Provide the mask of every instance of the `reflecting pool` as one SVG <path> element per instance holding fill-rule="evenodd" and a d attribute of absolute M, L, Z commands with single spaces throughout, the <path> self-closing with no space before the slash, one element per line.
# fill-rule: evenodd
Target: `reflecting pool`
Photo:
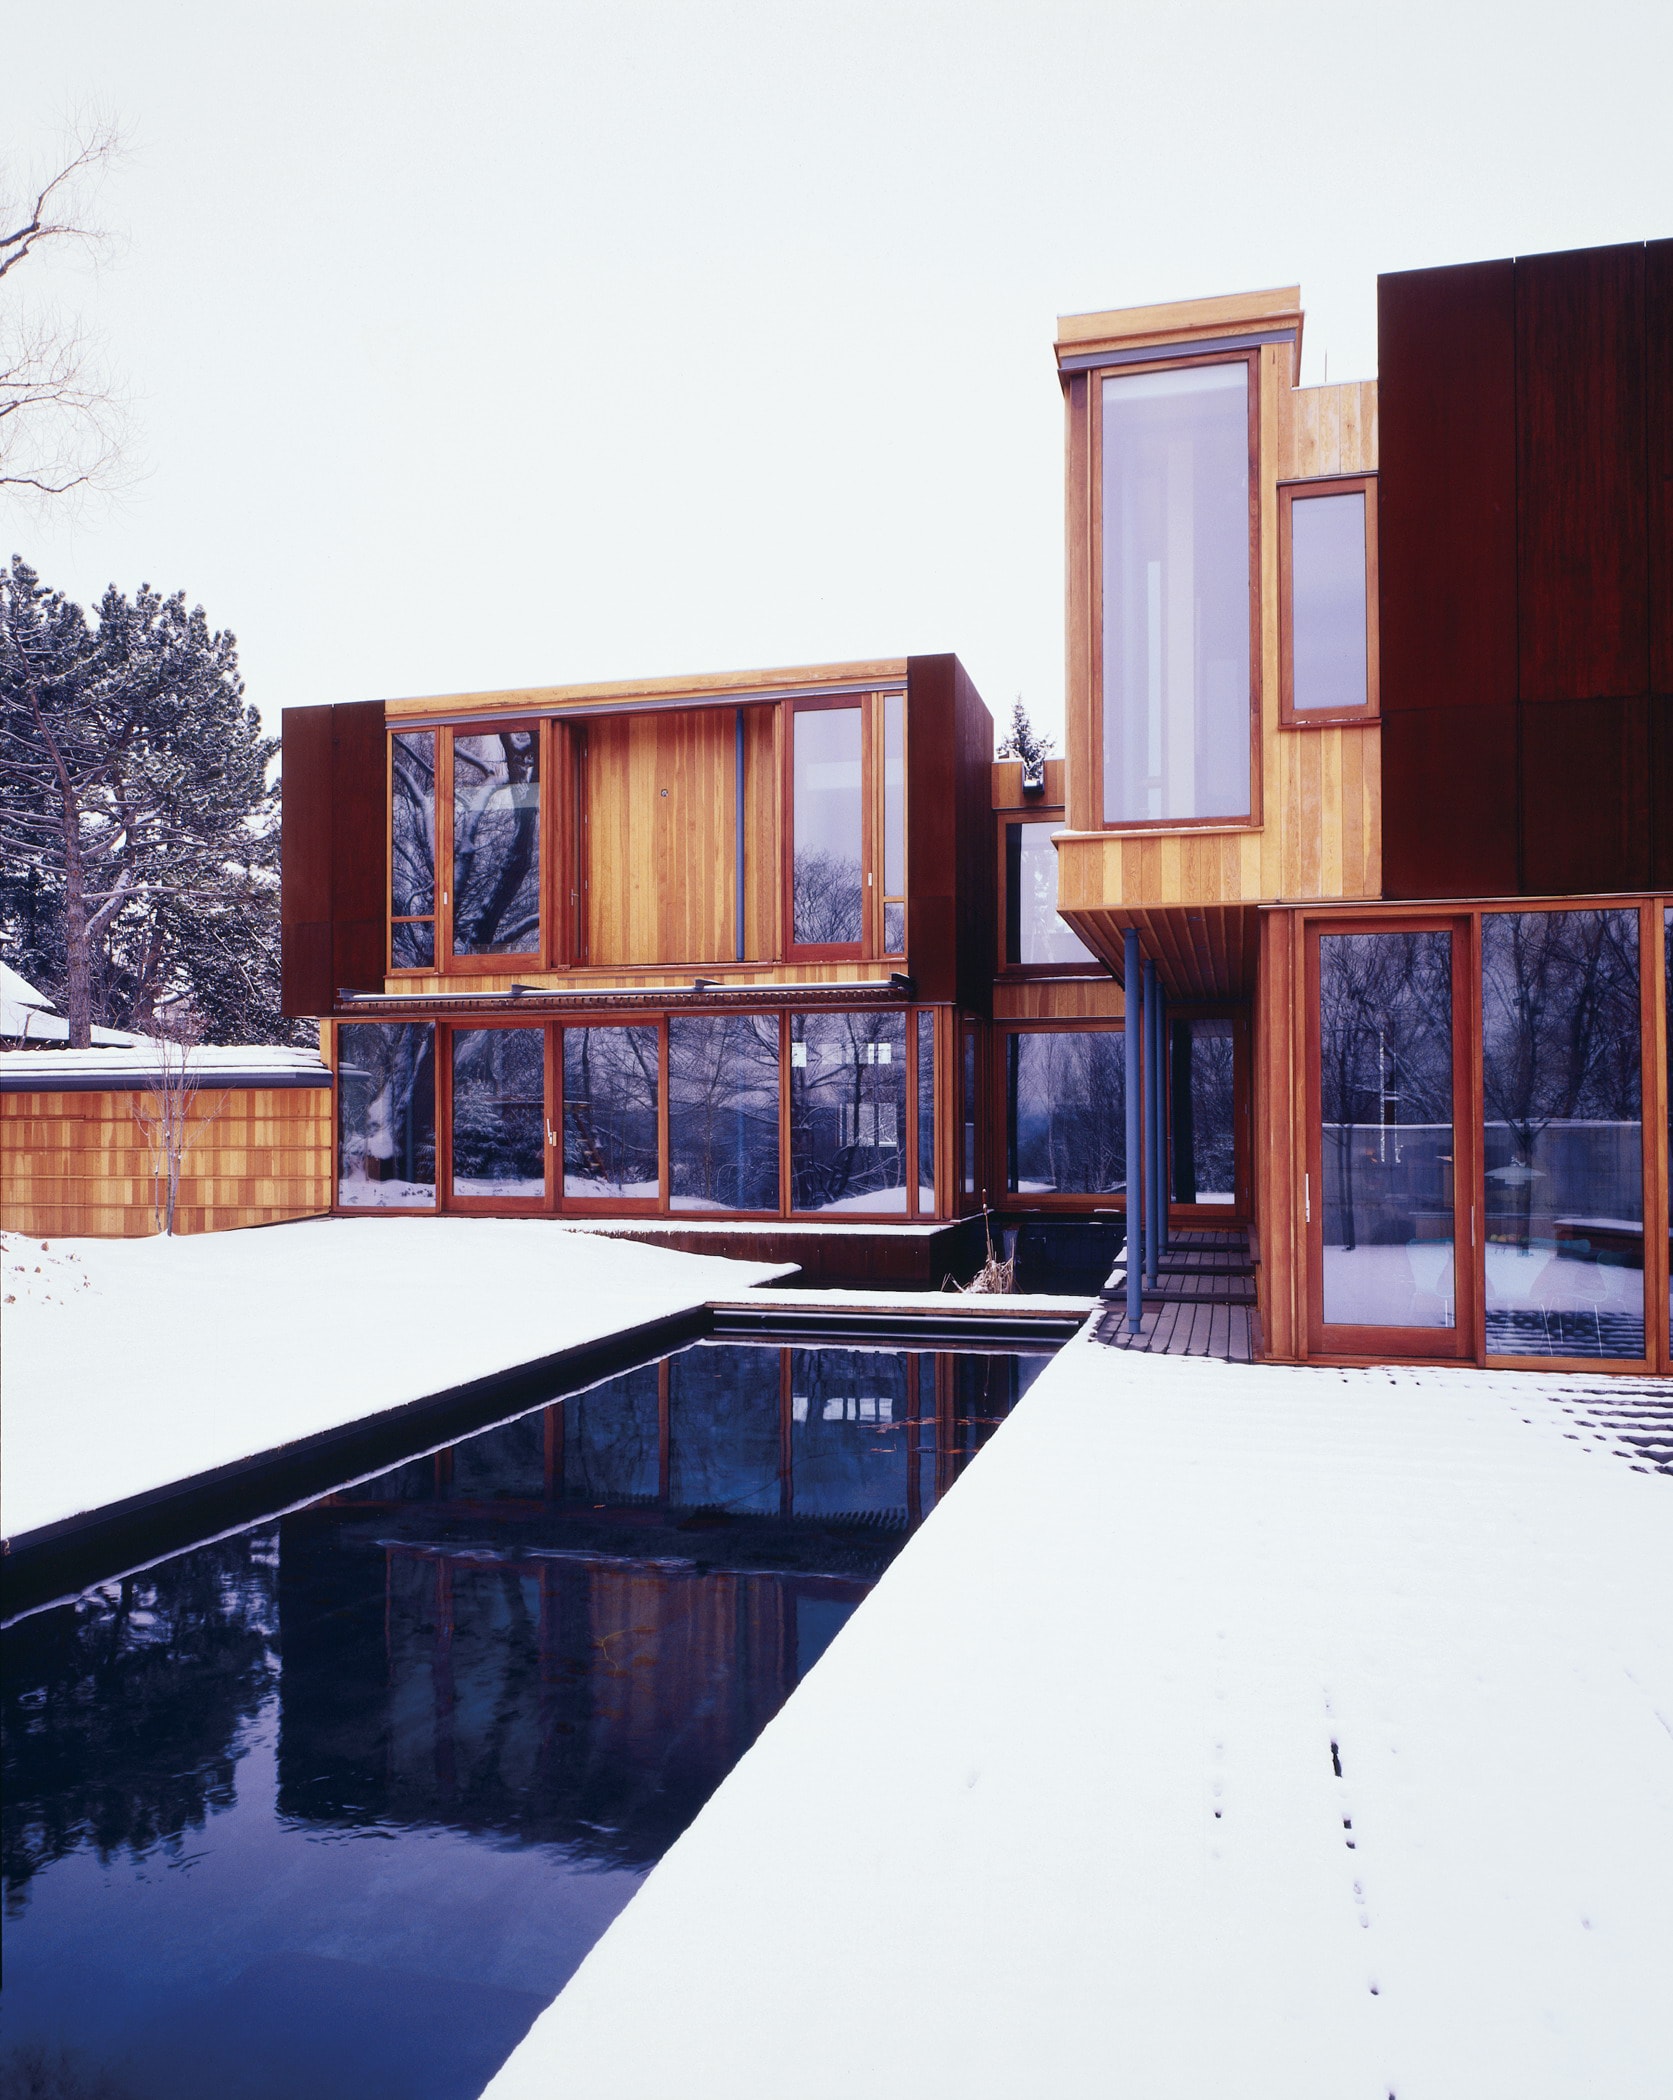
<path fill-rule="evenodd" d="M 1044 1355 L 984 1355 L 706 1343 L 331 1494 L 278 1522 L 203 1546 L 18 1623 L 4 1634 L 5 2062 L 14 2075 L 22 2052 L 70 2050 L 60 2091 L 117 2100 L 471 2100 L 827 1645 L 906 1538 L 1048 1360 Z"/>

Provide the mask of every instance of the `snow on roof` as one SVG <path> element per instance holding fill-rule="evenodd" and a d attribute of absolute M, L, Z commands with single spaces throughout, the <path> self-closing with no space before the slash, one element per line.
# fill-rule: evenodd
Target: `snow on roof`
<path fill-rule="evenodd" d="M 0 961 L 0 1040 L 67 1042 L 68 1022 L 55 1012 L 51 1002 L 12 966 Z M 91 1030 L 95 1046 L 112 1047 L 141 1044 L 146 1038 L 127 1032 L 96 1026 Z"/>
<path fill-rule="evenodd" d="M 143 1089 L 155 1083 L 158 1045 L 143 1038 L 120 1038 L 116 1046 L 76 1050 L 69 1049 L 0 1051 L 0 1092 L 35 1092 Z M 190 1052 L 189 1073 L 204 1084 L 217 1086 L 288 1087 L 329 1085 L 330 1075 L 317 1050 L 282 1046 L 216 1046 L 198 1046 Z"/>

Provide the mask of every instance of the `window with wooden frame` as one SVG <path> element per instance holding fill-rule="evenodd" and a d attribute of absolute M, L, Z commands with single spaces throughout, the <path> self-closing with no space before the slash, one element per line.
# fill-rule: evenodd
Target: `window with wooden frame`
<path fill-rule="evenodd" d="M 1090 485 L 1094 493 L 1090 536 L 1093 756 L 1105 829 L 1253 825 L 1259 821 L 1259 362 L 1251 355 L 1159 358 L 1096 371 L 1089 392 Z"/>
<path fill-rule="evenodd" d="M 1035 808 L 1024 813 L 1003 811 L 998 819 L 1000 970 L 1006 974 L 1065 975 L 1103 974 L 1099 960 L 1057 912 L 1058 855 L 1053 840 L 1066 827 L 1063 809 Z"/>
<path fill-rule="evenodd" d="M 783 868 L 785 953 L 798 960 L 865 959 L 906 954 L 906 834 L 907 736 L 904 692 L 842 694 L 788 703 L 784 766 L 784 801 L 788 836 Z"/>
<path fill-rule="evenodd" d="M 389 736 L 389 969 L 395 973 L 418 970 L 482 973 L 521 963 L 538 965 L 544 955 L 542 793 L 550 726 L 535 720 L 492 725 L 397 730 Z"/>
<path fill-rule="evenodd" d="M 1281 719 L 1287 727 L 1320 727 L 1369 719 L 1378 713 L 1377 552 L 1376 476 L 1362 474 L 1281 485 L 1278 491 Z"/>

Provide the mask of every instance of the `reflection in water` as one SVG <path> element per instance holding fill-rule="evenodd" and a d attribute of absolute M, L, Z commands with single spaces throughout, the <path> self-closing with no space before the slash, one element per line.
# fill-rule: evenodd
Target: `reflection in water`
<path fill-rule="evenodd" d="M 7 2043 L 82 2051 L 86 2073 L 146 2096 L 473 2096 L 811 1665 L 905 1539 L 1044 1360 L 704 1345 L 349 1488 L 260 1531 L 207 1547 L 20 1624 L 5 1636 Z"/>

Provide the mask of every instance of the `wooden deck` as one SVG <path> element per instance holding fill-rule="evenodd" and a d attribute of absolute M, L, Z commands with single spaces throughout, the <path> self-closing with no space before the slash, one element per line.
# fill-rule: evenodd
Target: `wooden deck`
<path fill-rule="evenodd" d="M 1192 1230 L 1175 1233 L 1159 1262 L 1156 1283 L 1145 1287 L 1141 1325 L 1136 1334 L 1128 1328 L 1123 1294 L 1126 1272 L 1118 1270 L 1105 1291 L 1111 1302 L 1096 1327 L 1097 1341 L 1114 1348 L 1247 1362 L 1254 1360 L 1254 1274 L 1246 1235 L 1237 1231 Z"/>

